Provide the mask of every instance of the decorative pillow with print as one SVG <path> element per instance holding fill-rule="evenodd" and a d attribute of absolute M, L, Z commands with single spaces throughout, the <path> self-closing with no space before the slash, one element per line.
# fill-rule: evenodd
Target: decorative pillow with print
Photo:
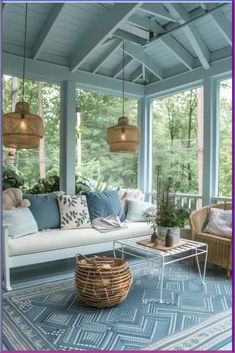
<path fill-rule="evenodd" d="M 87 206 L 87 201 L 85 195 L 74 195 L 74 196 L 62 194 L 57 194 L 58 203 L 60 212 L 60 221 L 61 229 L 91 228 L 91 224 L 88 207 Z"/>

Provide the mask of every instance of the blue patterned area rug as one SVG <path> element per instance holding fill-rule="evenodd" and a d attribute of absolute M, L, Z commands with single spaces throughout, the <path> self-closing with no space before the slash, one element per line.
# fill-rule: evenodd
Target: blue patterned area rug
<path fill-rule="evenodd" d="M 219 348 L 231 340 L 232 332 L 231 314 L 232 298 L 232 282 L 224 279 L 224 273 L 216 273 L 209 269 L 207 273 L 207 287 L 202 286 L 197 272 L 189 271 L 189 266 L 185 265 L 177 266 L 169 270 L 164 281 L 164 304 L 160 304 L 157 299 L 159 295 L 159 278 L 157 272 L 149 273 L 142 264 L 136 264 L 134 268 L 134 282 L 127 298 L 123 303 L 112 308 L 100 309 L 88 307 L 80 301 L 74 288 L 73 280 L 67 280 L 19 290 L 4 294 L 3 303 L 3 341 L 8 349 L 17 351 L 26 350 L 82 350 L 86 351 L 99 350 L 105 351 L 116 350 L 211 350 Z"/>

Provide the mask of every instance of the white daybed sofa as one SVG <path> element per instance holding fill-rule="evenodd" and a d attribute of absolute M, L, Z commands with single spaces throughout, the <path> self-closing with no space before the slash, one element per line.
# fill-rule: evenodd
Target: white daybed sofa
<path fill-rule="evenodd" d="M 105 233 L 101 233 L 92 228 L 64 230 L 58 229 L 52 229 L 41 231 L 15 239 L 9 238 L 8 235 L 8 226 L 3 224 L 3 236 L 4 241 L 3 246 L 4 284 L 5 290 L 11 290 L 10 273 L 10 269 L 12 268 L 62 259 L 74 257 L 78 253 L 84 254 L 98 253 L 102 251 L 112 250 L 112 245 L 114 240 L 131 238 L 140 236 L 149 235 L 152 233 L 150 226 L 144 222 L 128 222 L 128 228 L 123 228 Z"/>

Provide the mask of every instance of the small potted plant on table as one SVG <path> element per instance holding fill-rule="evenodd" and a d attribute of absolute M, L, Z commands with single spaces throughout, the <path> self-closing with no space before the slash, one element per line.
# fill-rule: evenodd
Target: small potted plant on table
<path fill-rule="evenodd" d="M 178 208 L 175 204 L 175 193 L 173 187 L 173 182 L 172 178 L 168 178 L 164 183 L 160 177 L 160 167 L 158 167 L 157 172 L 157 190 L 155 198 L 154 196 L 156 207 L 156 211 L 153 213 L 145 215 L 147 222 L 150 223 L 153 230 L 153 233 L 151 237 L 151 242 L 158 244 L 164 244 L 167 246 L 171 246 L 180 241 L 180 228 L 184 227 L 186 219 L 187 219 L 190 213 L 190 210 L 182 208 Z"/>

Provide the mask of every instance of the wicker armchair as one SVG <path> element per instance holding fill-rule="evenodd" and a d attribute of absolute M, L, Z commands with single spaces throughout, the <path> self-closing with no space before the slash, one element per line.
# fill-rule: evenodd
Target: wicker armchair
<path fill-rule="evenodd" d="M 192 231 L 192 239 L 198 241 L 203 242 L 208 244 L 208 261 L 224 268 L 227 270 L 227 275 L 228 279 L 231 275 L 232 265 L 232 243 L 231 239 L 226 238 L 211 234 L 203 233 L 203 230 L 207 221 L 208 215 L 208 211 L 209 207 L 218 208 L 228 210 L 232 209 L 232 204 L 215 204 L 213 205 L 207 206 L 200 209 L 191 213 L 189 220 Z"/>

